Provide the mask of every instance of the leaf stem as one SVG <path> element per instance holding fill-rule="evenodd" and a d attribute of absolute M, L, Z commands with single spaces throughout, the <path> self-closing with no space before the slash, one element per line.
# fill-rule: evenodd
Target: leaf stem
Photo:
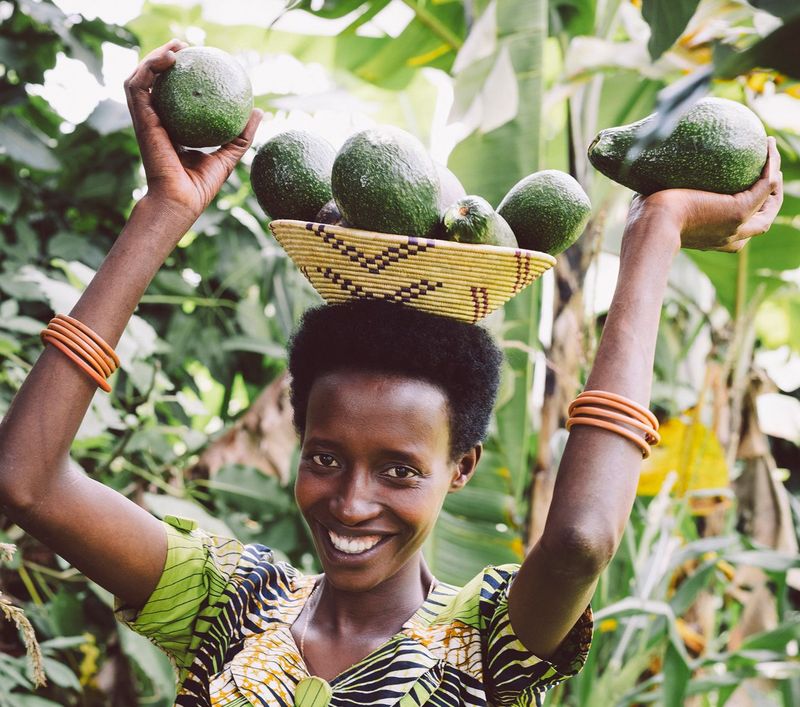
<path fill-rule="evenodd" d="M 401 1 L 413 10 L 417 18 L 454 50 L 458 51 L 464 43 L 444 25 L 436 16 L 413 0 L 403 0 Z"/>
<path fill-rule="evenodd" d="M 747 281 L 748 269 L 749 251 L 746 247 L 738 252 L 737 273 L 736 298 L 735 303 L 735 316 L 737 320 L 743 314 L 745 306 L 747 290 Z"/>

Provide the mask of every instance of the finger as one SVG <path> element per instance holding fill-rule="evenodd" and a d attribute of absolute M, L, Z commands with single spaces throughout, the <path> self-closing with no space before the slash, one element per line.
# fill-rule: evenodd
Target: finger
<path fill-rule="evenodd" d="M 738 211 L 736 215 L 739 222 L 746 222 L 752 214 L 762 210 L 769 196 L 777 192 L 780 188 L 781 181 L 780 168 L 780 155 L 777 149 L 775 137 L 767 137 L 767 157 L 759 178 L 749 189 L 733 195 L 737 203 Z"/>
<path fill-rule="evenodd" d="M 770 193 L 775 194 L 782 190 L 782 174 L 780 170 L 781 160 L 780 154 L 777 149 L 776 141 L 774 137 L 768 137 L 768 153 L 767 166 L 770 168 L 768 172 L 771 190 Z"/>
<path fill-rule="evenodd" d="M 152 105 L 150 90 L 158 74 L 168 69 L 175 63 L 177 51 L 186 46 L 184 42 L 174 39 L 148 54 L 125 83 L 126 96 L 134 127 L 139 143 L 145 169 L 148 173 L 158 158 L 165 159 L 175 150 Z"/>
<path fill-rule="evenodd" d="M 776 218 L 782 204 L 783 198 L 782 186 L 779 181 L 775 194 L 771 194 L 762 206 L 760 210 L 738 228 L 736 234 L 731 240 L 737 240 L 751 237 L 763 234 L 767 232 Z"/>
<path fill-rule="evenodd" d="M 185 43 L 175 38 L 164 45 L 152 51 L 139 63 L 134 71 L 125 82 L 126 93 L 130 96 L 131 90 L 144 90 L 149 91 L 152 86 L 157 74 L 164 71 L 175 63 L 175 52 L 186 47 Z"/>
<path fill-rule="evenodd" d="M 736 253 L 743 249 L 749 240 L 747 238 L 730 243 L 723 247 L 716 249 L 720 252 Z"/>

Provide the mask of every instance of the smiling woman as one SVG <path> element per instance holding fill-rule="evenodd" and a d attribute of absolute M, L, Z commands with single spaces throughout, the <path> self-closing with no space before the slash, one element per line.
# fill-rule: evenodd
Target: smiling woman
<path fill-rule="evenodd" d="M 289 360 L 295 416 L 302 447 L 295 491 L 296 501 L 312 533 L 324 574 L 308 577 L 284 562 L 275 562 L 268 548 L 210 536 L 181 519 L 166 519 L 169 557 L 156 590 L 140 610 L 117 603 L 118 617 L 171 653 L 182 670 L 178 704 L 239 704 L 233 696 L 243 696 L 251 703 L 285 705 L 408 704 L 475 705 L 538 701 L 545 689 L 577 671 L 585 660 L 591 637 L 591 610 L 584 611 L 556 654 L 537 658 L 516 638 L 508 617 L 508 592 L 518 566 L 488 567 L 463 589 L 436 581 L 425 561 L 421 547 L 433 528 L 447 494 L 463 487 L 475 472 L 498 381 L 501 354 L 484 329 L 381 301 L 362 301 L 308 311 L 292 341 Z"/>
<path fill-rule="evenodd" d="M 159 521 L 120 493 L 77 471 L 69 462 L 69 448 L 96 390 L 120 363 L 113 350 L 142 295 L 162 264 L 214 197 L 251 142 L 261 116 L 254 110 L 242 134 L 213 153 L 176 151 L 153 109 L 150 90 L 157 74 L 170 68 L 184 45 L 175 40 L 149 54 L 125 84 L 149 187 L 96 275 L 69 316 L 54 317 L 43 333 L 45 348 L 0 425 L 0 504 L 13 521 L 116 596 L 117 617 L 161 647 L 179 668 L 178 705 L 342 707 L 354 705 L 540 705 L 545 690 L 581 669 L 591 640 L 591 599 L 602 571 L 616 551 L 633 504 L 642 457 L 658 439 L 656 418 L 647 410 L 658 322 L 671 260 L 681 246 L 734 252 L 769 228 L 782 200 L 782 183 L 774 140 L 761 178 L 748 190 L 731 196 L 676 189 L 635 198 L 623 237 L 618 285 L 585 392 L 570 406 L 569 434 L 544 531 L 521 565 L 487 566 L 462 588 L 436 581 L 420 552 L 448 493 L 459 491 L 475 473 L 496 391 L 500 355 L 486 332 L 476 326 L 382 302 L 361 302 L 310 311 L 292 342 L 293 405 L 302 448 L 295 498 L 314 536 L 324 573 L 311 577 L 274 558 L 270 548 L 208 534 L 191 521 L 173 517 Z"/>

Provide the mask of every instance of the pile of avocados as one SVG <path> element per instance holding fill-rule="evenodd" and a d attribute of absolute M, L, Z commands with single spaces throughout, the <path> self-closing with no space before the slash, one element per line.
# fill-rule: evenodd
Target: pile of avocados
<path fill-rule="evenodd" d="M 431 158 L 420 141 L 397 127 L 381 126 L 360 131 L 350 137 L 337 153 L 324 139 L 299 129 L 283 132 L 264 143 L 258 150 L 251 166 L 251 184 L 260 205 L 272 219 L 288 218 L 357 228 L 376 232 L 445 239 L 456 242 L 522 248 L 556 254 L 562 252 L 580 236 L 591 213 L 591 203 L 579 184 L 568 174 L 549 169 L 527 176 L 514 186 L 495 209 L 479 195 L 469 195 L 453 173 Z"/>
<path fill-rule="evenodd" d="M 338 152 L 321 137 L 295 129 L 280 133 L 259 147 L 251 166 L 251 184 L 260 205 L 271 219 L 292 219 L 352 227 L 370 231 L 533 250 L 558 255 L 580 238 L 592 211 L 589 199 L 574 177 L 556 170 L 542 170 L 522 179 L 512 187 L 495 209 L 480 195 L 468 195 L 454 173 L 432 159 L 418 139 L 397 127 L 379 126 L 352 134 Z M 767 136 L 760 119 L 745 106 L 723 98 L 704 98 L 683 115 L 667 139 L 630 159 L 631 150 L 656 118 L 655 114 L 629 125 L 601 130 L 588 149 L 590 164 L 611 179 L 645 195 L 664 189 L 685 188 L 731 194 L 749 188 L 759 177 L 767 158 Z M 242 132 L 254 104 L 248 75 L 233 57 L 217 49 L 193 46 L 176 53 L 176 65 L 158 76 L 152 91 L 154 107 L 173 142 L 189 147 L 204 147 L 223 144 Z"/>

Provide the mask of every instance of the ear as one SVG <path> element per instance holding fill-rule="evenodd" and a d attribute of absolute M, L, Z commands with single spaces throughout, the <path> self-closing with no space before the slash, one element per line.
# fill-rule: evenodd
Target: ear
<path fill-rule="evenodd" d="M 474 473 L 482 453 L 482 444 L 480 443 L 467 452 L 455 463 L 452 481 L 448 492 L 453 492 L 462 488 L 467 483 Z"/>

